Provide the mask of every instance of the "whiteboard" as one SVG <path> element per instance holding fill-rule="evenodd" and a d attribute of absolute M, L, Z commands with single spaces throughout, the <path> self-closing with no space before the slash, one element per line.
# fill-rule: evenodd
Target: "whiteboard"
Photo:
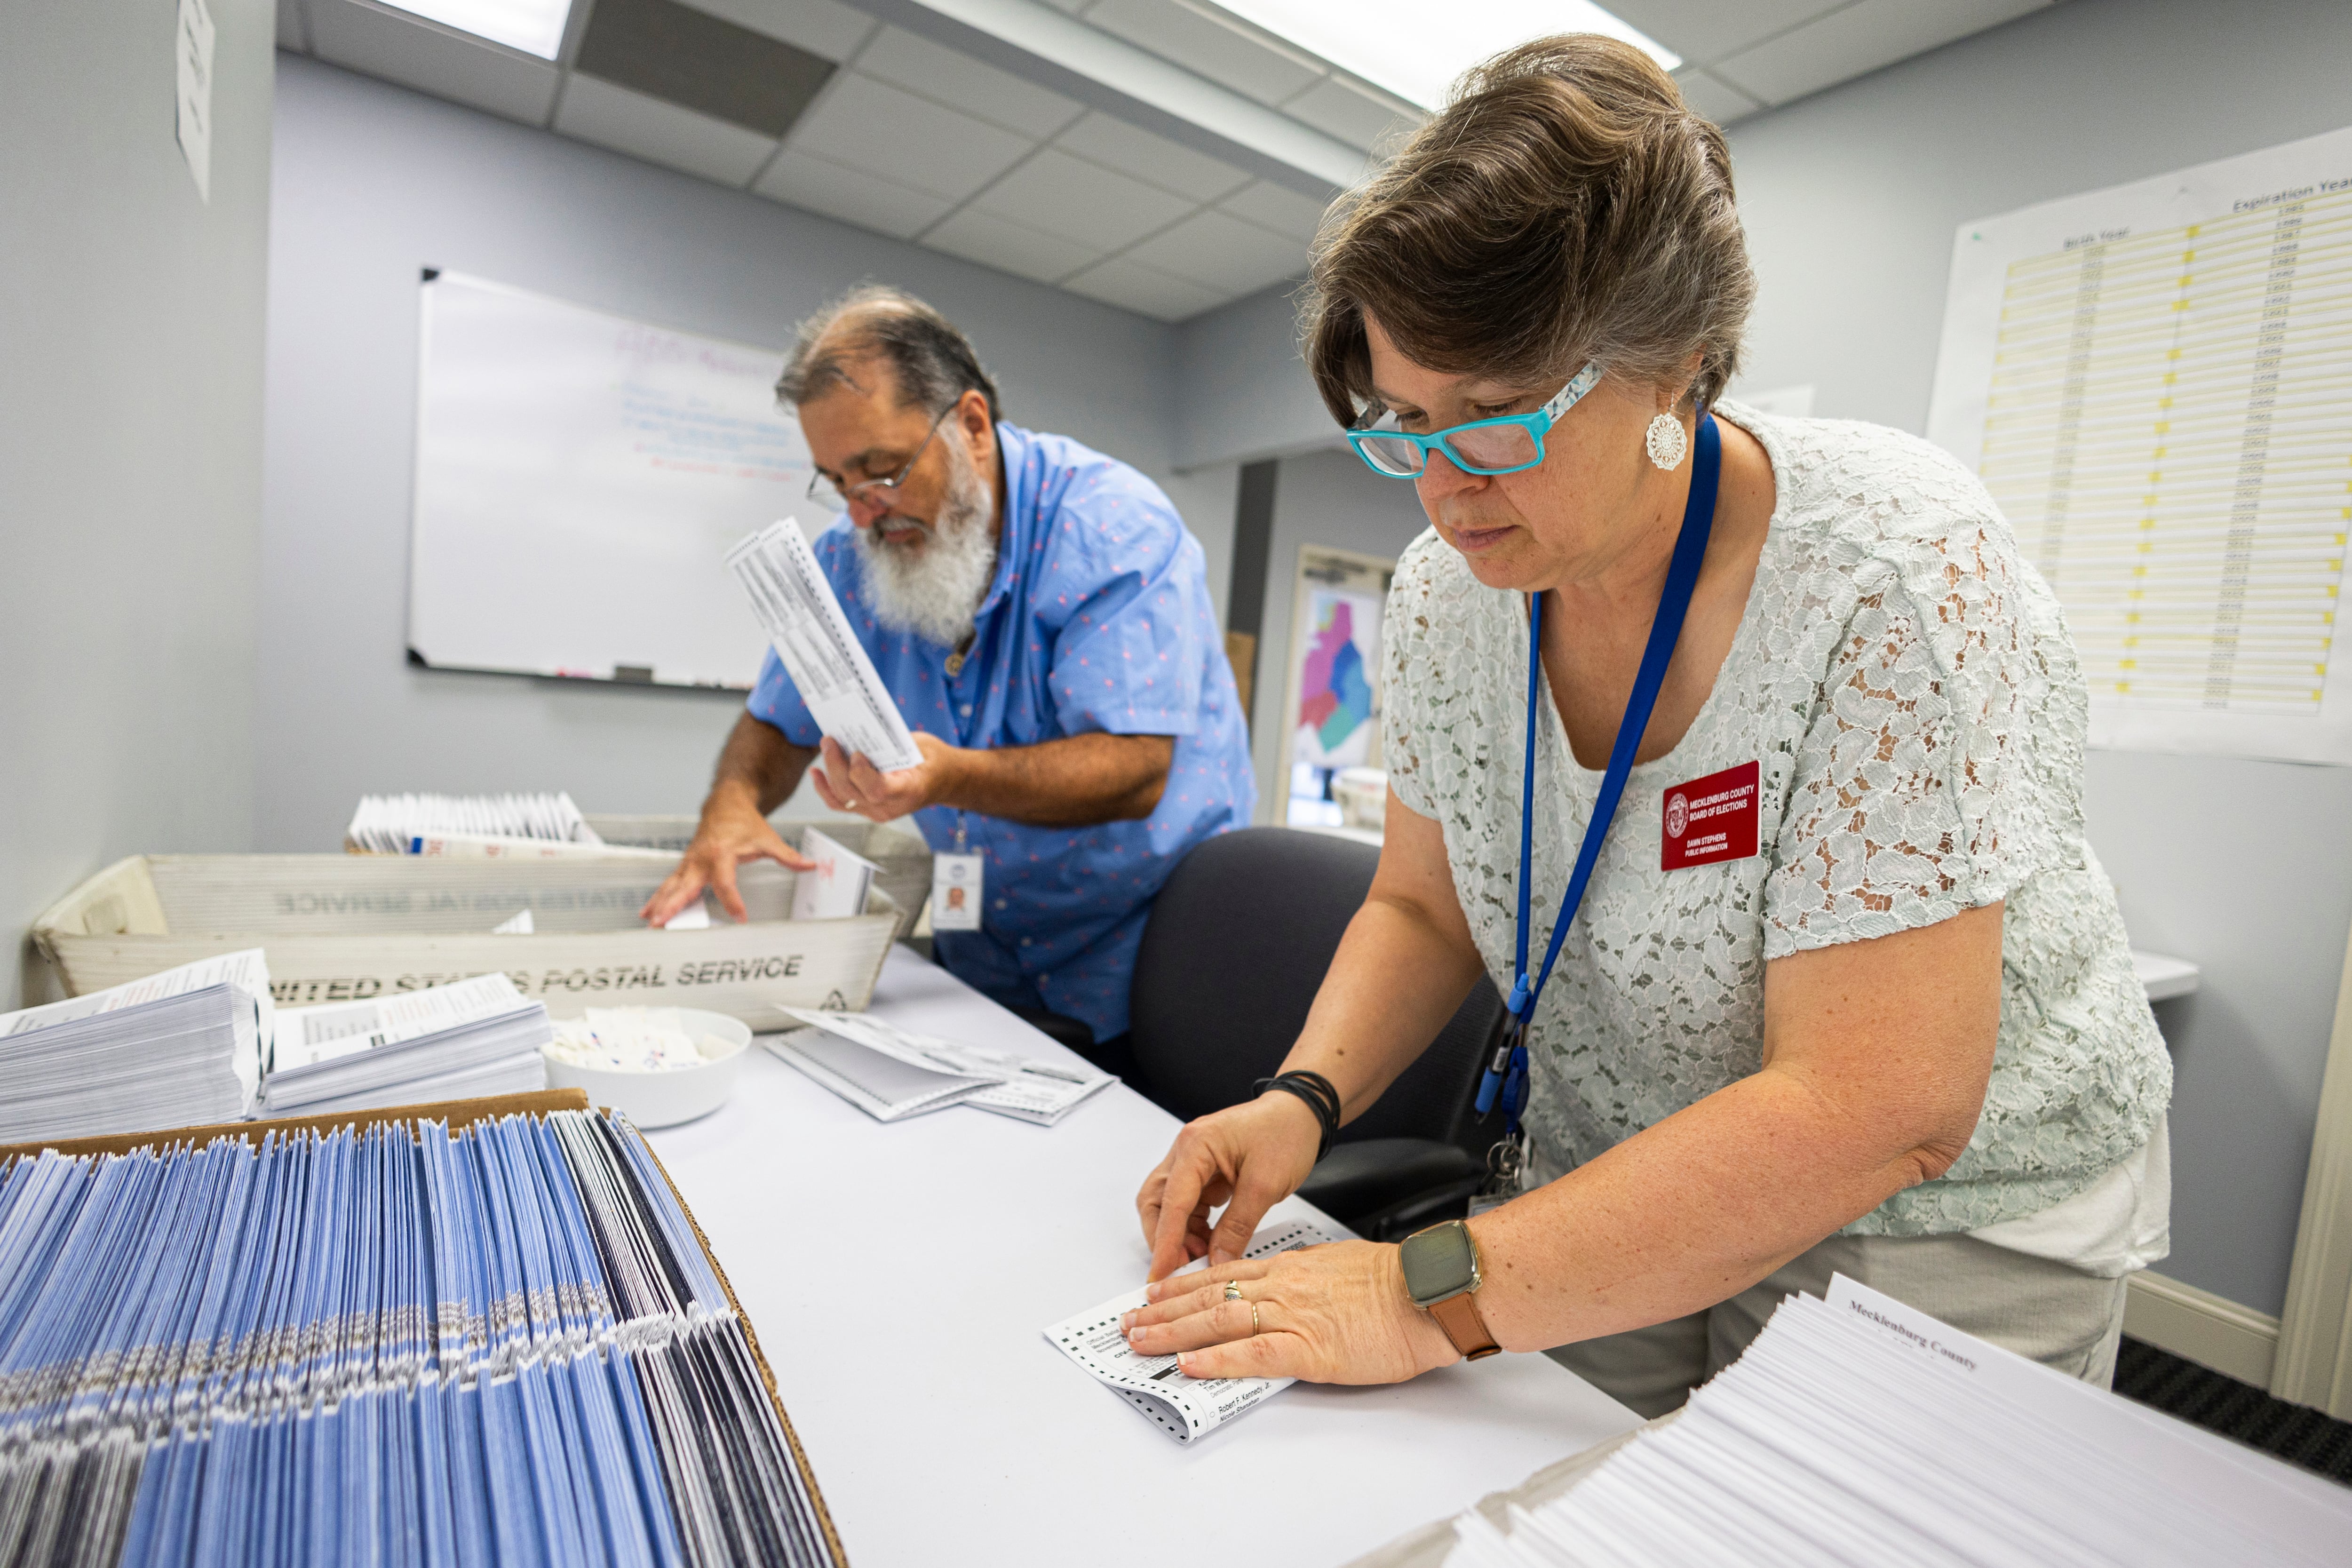
<path fill-rule="evenodd" d="M 773 399 L 783 353 L 650 325 L 476 279 L 443 271 L 425 277 L 408 616 L 409 661 L 427 667 L 738 689 L 752 685 L 767 639 L 723 564 L 728 549 L 767 524 L 792 516 L 812 535 L 829 524 L 831 514 L 805 500 L 811 462 L 796 420 Z"/>
<path fill-rule="evenodd" d="M 2092 744 L 2352 764 L 2352 665 L 2332 654 L 2352 510 L 2352 130 L 2342 131 L 1960 226 L 1927 433 L 1976 469 L 2066 611 L 2090 691 Z"/>

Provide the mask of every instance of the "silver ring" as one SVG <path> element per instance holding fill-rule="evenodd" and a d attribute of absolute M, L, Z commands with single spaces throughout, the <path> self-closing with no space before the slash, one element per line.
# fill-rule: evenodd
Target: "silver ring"
<path fill-rule="evenodd" d="M 1223 1295 L 1224 1300 L 1234 1300 L 1242 1299 L 1241 1282 L 1237 1279 L 1225 1281 Z"/>

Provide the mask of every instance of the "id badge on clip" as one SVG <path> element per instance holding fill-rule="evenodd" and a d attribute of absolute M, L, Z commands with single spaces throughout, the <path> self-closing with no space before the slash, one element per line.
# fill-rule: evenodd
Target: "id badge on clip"
<path fill-rule="evenodd" d="M 935 854 L 931 898 L 931 925 L 935 931 L 961 931 L 981 930 L 981 913 L 983 887 L 982 857 L 977 854 Z"/>

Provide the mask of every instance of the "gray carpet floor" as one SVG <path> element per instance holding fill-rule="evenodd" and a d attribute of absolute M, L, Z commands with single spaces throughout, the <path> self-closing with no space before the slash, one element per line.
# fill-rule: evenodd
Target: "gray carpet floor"
<path fill-rule="evenodd" d="M 2352 1485 L 2352 1423 L 2333 1419 L 2319 1411 L 2277 1400 L 2262 1390 L 2127 1337 L 2121 1343 L 2114 1385 L 2116 1393 L 2347 1485 Z"/>

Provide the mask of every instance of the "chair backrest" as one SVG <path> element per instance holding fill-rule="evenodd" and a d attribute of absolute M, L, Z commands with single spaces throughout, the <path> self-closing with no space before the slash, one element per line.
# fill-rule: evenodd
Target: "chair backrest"
<path fill-rule="evenodd" d="M 1189 1119 L 1247 1100 L 1254 1080 L 1275 1072 L 1299 1034 L 1346 928 L 1369 890 L 1380 852 L 1370 845 L 1333 836 L 1275 827 L 1252 827 L 1221 835 L 1196 847 L 1160 890 L 1141 941 L 1131 991 L 1132 1041 L 1145 1091 L 1172 1113 Z M 1480 1152 L 1496 1133 L 1470 1127 L 1466 1110 L 1503 1006 L 1492 983 L 1485 975 L 1429 1048 L 1369 1111 L 1343 1130 L 1341 1139 L 1423 1137 Z"/>

